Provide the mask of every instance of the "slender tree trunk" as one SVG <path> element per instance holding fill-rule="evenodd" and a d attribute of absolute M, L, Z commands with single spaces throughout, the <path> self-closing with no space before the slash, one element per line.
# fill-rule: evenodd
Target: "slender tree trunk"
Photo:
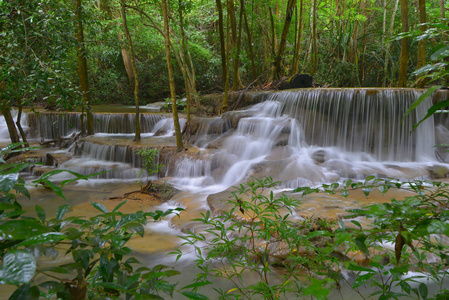
<path fill-rule="evenodd" d="M 26 138 L 26 135 L 21 125 L 22 107 L 22 103 L 21 99 L 19 99 L 17 100 L 18 108 L 18 113 L 16 123 L 17 128 L 19 131 L 25 146 L 25 147 L 29 147 L 29 144 Z"/>
<path fill-rule="evenodd" d="M 270 15 L 271 33 L 271 50 L 273 60 L 276 54 L 277 39 L 276 32 L 275 23 L 273 13 L 271 7 L 272 6 L 268 6 Z"/>
<path fill-rule="evenodd" d="M 391 43 L 387 42 L 385 53 L 384 71 L 383 86 L 386 86 L 388 74 L 388 67 L 390 55 L 390 52 L 389 54 Z M 391 18 L 390 25 L 388 33 L 388 36 L 391 37 L 393 32 L 395 17 L 398 9 L 399 1 L 400 0 L 396 0 L 395 3 Z"/>
<path fill-rule="evenodd" d="M 221 0 L 216 0 L 217 12 L 218 10 L 219 18 L 219 24 L 220 44 L 221 61 L 222 67 L 222 77 L 223 87 L 225 90 L 226 76 L 227 72 L 226 71 L 227 66 L 226 65 L 226 51 L 225 46 L 226 44 L 224 32 L 223 11 L 222 7 Z"/>
<path fill-rule="evenodd" d="M 408 38 L 402 38 L 401 42 L 400 63 L 399 70 L 398 87 L 406 87 L 407 83 L 407 78 L 408 56 Z M 403 33 L 408 32 L 408 0 L 401 0 L 401 9 L 402 31 Z"/>
<path fill-rule="evenodd" d="M 243 14 L 244 0 L 240 0 L 240 10 L 239 21 L 238 32 L 236 48 L 235 59 L 233 66 L 234 77 L 232 90 L 238 90 L 242 85 L 239 74 L 239 68 L 241 43 L 243 27 Z M 237 74 L 237 78 L 236 76 L 235 74 Z"/>
<path fill-rule="evenodd" d="M 10 137 L 12 143 L 18 143 L 20 142 L 20 138 L 18 134 L 14 120 L 12 116 L 10 107 L 9 106 L 4 104 L 2 108 L 2 113 L 5 119 Z"/>
<path fill-rule="evenodd" d="M 229 30 L 230 17 L 228 13 L 227 21 L 226 38 L 226 43 L 227 45 L 225 57 L 226 57 L 226 66 L 225 70 L 226 74 L 225 76 L 226 80 L 224 84 L 224 94 L 220 111 L 220 114 L 228 110 L 228 97 L 229 91 L 230 65 L 229 61 L 230 53 L 230 28 Z"/>
<path fill-rule="evenodd" d="M 237 91 L 241 84 L 240 82 L 239 71 L 239 59 L 237 51 L 238 45 L 238 40 L 237 23 L 235 13 L 234 0 L 227 0 L 227 7 L 228 15 L 230 16 L 231 36 L 231 48 L 233 51 L 233 82 L 232 89 Z"/>
<path fill-rule="evenodd" d="M 318 64 L 318 57 L 317 36 L 317 0 L 313 0 L 312 7 L 312 43 L 311 64 L 311 75 L 313 76 L 317 72 Z"/>
<path fill-rule="evenodd" d="M 289 0 L 287 4 L 287 6 L 285 20 L 283 29 L 278 50 L 275 57 L 274 62 L 272 77 L 274 80 L 278 80 L 281 76 L 282 71 L 281 67 L 281 63 L 282 59 L 286 46 L 288 33 L 295 6 L 296 6 L 296 0 Z"/>
<path fill-rule="evenodd" d="M 418 41 L 418 48 L 417 67 L 418 69 L 426 65 L 426 40 L 422 39 Z M 422 34 L 426 31 L 427 27 L 425 24 L 426 22 L 426 9 L 425 0 L 418 0 L 419 12 L 420 30 Z M 418 87 L 423 88 L 426 82 L 426 80 L 419 80 L 417 83 Z"/>
<path fill-rule="evenodd" d="M 181 0 L 178 0 L 178 8 L 179 20 L 181 35 L 181 57 L 184 57 L 184 64 L 186 64 L 185 59 L 185 53 L 187 52 L 186 45 L 187 44 L 183 23 L 183 19 L 182 4 Z M 184 79 L 186 92 L 187 104 L 186 108 L 187 110 L 187 121 L 186 123 L 188 127 L 190 123 L 190 114 L 191 98 L 192 98 L 190 86 L 188 77 L 185 74 Z M 186 73 L 188 72 L 184 72 L 182 73 Z"/>
<path fill-rule="evenodd" d="M 247 34 L 248 44 L 249 54 L 250 52 L 251 67 L 253 78 L 253 80 L 256 80 L 257 76 L 256 73 L 255 64 L 255 60 L 252 42 L 251 32 L 250 31 L 247 16 L 245 6 L 243 6 L 244 19 L 246 32 Z"/>
<path fill-rule="evenodd" d="M 135 141 L 141 141 L 140 122 L 140 117 L 139 104 L 138 91 L 139 83 L 135 61 L 133 46 L 132 40 L 128 28 L 127 24 L 125 4 L 125 0 L 121 0 L 121 10 L 123 22 L 123 27 L 127 40 L 129 51 L 134 80 L 134 94 L 136 110 L 135 123 Z"/>
<path fill-rule="evenodd" d="M 172 108 L 176 140 L 178 152 L 183 148 L 182 136 L 180 127 L 176 101 L 176 94 L 174 76 L 173 67 L 171 62 L 170 49 L 170 33 L 168 19 L 168 10 L 166 0 L 161 0 L 164 24 L 165 42 L 165 51 L 169 78 L 170 94 L 171 99 L 172 103 Z"/>
<path fill-rule="evenodd" d="M 78 70 L 77 70 L 80 83 L 80 90 L 82 94 L 83 100 L 83 111 L 86 110 L 87 122 L 87 135 L 94 135 L 93 126 L 93 118 L 91 109 L 90 104 L 90 95 L 88 77 L 88 69 L 86 55 L 86 51 L 84 39 L 84 31 L 82 19 L 82 5 L 81 0 L 76 0 L 75 14 L 76 22 L 77 53 L 78 55 Z M 86 129 L 82 126 L 81 131 L 83 135 Z M 82 114 L 81 116 L 82 120 L 84 117 Z"/>
<path fill-rule="evenodd" d="M 299 51 L 301 46 L 301 42 L 303 27 L 303 0 L 300 0 L 299 7 L 300 5 L 299 14 L 299 19 L 297 27 L 298 33 L 297 32 L 297 37 L 295 42 L 295 46 L 293 59 L 292 70 L 292 74 L 297 74 L 299 71 Z"/>
<path fill-rule="evenodd" d="M 445 15 L 445 0 L 440 0 L 440 15 L 441 19 L 444 24 L 447 24 L 447 21 Z M 447 32 L 445 29 L 442 29 L 442 33 L 443 41 L 446 42 L 448 41 Z"/>

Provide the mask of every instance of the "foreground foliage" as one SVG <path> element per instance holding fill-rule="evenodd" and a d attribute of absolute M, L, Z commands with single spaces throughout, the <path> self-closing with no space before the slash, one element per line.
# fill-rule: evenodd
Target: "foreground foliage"
<path fill-rule="evenodd" d="M 109 212 L 103 204 L 93 202 L 92 206 L 98 210 L 99 214 L 92 218 L 72 216 L 67 217 L 68 205 L 59 206 L 54 217 L 47 216 L 43 208 L 38 205 L 34 206 L 37 217 L 32 217 L 24 211 L 17 199 L 18 195 L 31 196 L 18 173 L 34 163 L 19 162 L 8 165 L 1 157 L 0 162 L 0 189 L 1 193 L 0 206 L 0 258 L 2 262 L 0 269 L 0 284 L 17 285 L 16 290 L 9 299 L 36 299 L 43 298 L 74 299 L 117 297 L 124 294 L 127 299 L 162 299 L 161 294 L 172 296 L 175 290 L 175 284 L 167 282 L 166 278 L 180 274 L 176 270 L 160 265 L 150 268 L 145 267 L 136 259 L 130 256 L 132 250 L 125 245 L 133 236 L 144 234 L 144 227 L 148 221 L 154 222 L 180 209 L 151 212 L 140 211 L 130 214 L 124 214 L 118 210 L 125 202 L 121 203 Z M 64 181 L 59 185 L 52 183 L 49 177 L 61 171 L 57 170 L 44 175 L 34 182 L 43 184 L 63 197 L 61 187 L 76 180 L 87 179 L 85 176 L 72 172 L 74 179 Z M 18 145 L 11 145 L 1 151 L 0 157 L 14 150 Z M 54 264 L 53 259 L 59 256 L 65 256 Z"/>
<path fill-rule="evenodd" d="M 304 187 L 294 190 L 304 195 L 321 192 L 334 194 L 339 190 L 342 197 L 348 197 L 350 190 L 361 189 L 367 197 L 376 188 L 384 195 L 390 188 L 400 188 L 415 192 L 412 196 L 382 204 L 371 205 L 363 209 L 352 209 L 349 215 L 334 222 L 313 218 L 299 221 L 295 212 L 301 201 L 283 196 L 276 198 L 271 190 L 277 184 L 270 179 L 255 180 L 239 187 L 230 201 L 232 208 L 216 217 L 206 213 L 198 220 L 206 226 L 205 232 L 189 232 L 185 244 L 193 246 L 196 252 L 197 281 L 207 284 L 210 277 L 221 277 L 233 287 L 229 291 L 217 289 L 221 298 L 251 298 L 277 299 L 281 297 L 294 298 L 311 295 L 319 299 L 326 299 L 331 290 L 339 291 L 344 284 L 359 294 L 361 298 L 396 299 L 403 297 L 413 297 L 419 299 L 447 299 L 449 292 L 446 288 L 449 262 L 448 236 L 449 236 L 448 212 L 449 198 L 448 185 L 444 183 L 419 181 L 403 183 L 395 180 L 383 180 L 370 177 L 364 182 L 345 181 L 342 186 L 336 183 L 315 188 Z M 357 220 L 361 217 L 371 220 L 372 225 L 363 227 Z M 369 288 L 369 295 L 364 291 Z"/>

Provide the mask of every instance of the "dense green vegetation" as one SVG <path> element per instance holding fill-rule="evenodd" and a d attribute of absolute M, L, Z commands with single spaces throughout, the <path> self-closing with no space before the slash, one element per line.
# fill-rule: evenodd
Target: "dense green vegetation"
<path fill-rule="evenodd" d="M 437 182 L 407 182 L 369 177 L 363 182 L 347 180 L 340 184 L 323 185 L 319 188 L 302 187 L 292 191 L 305 195 L 313 193 L 339 194 L 347 198 L 351 190 L 361 189 L 367 197 L 376 188 L 384 195 L 391 189 L 405 189 L 415 193 L 403 200 L 396 200 L 349 211 L 348 216 L 332 221 L 314 217 L 300 221 L 293 219 L 302 201 L 283 195 L 277 198 L 272 190 L 278 184 L 267 178 L 242 184 L 233 193 L 234 199 L 229 200 L 230 209 L 214 217 L 208 212 L 198 219 L 206 228 L 202 231 L 189 233 L 184 237 L 188 252 L 195 250 L 197 273 L 191 284 L 181 287 L 168 279 L 181 273 L 162 264 L 148 269 L 136 259 L 129 257 L 131 249 L 125 245 L 134 235 L 144 235 L 144 224 L 156 221 L 180 209 L 150 212 L 139 211 L 129 214 L 119 212 L 123 202 L 110 211 L 100 203 L 91 203 L 98 213 L 95 217 L 66 216 L 70 206 L 64 205 L 58 208 L 55 217 L 48 216 L 41 206 L 35 205 L 35 217 L 27 215 L 17 200 L 18 195 L 31 196 L 18 173 L 31 164 L 26 162 L 6 163 L 3 156 L 16 149 L 17 145 L 10 145 L 0 152 L 0 255 L 2 262 L 0 269 L 0 283 L 18 286 L 9 299 L 82 299 L 117 298 L 123 295 L 127 299 L 159 299 L 179 293 L 190 299 L 209 299 L 201 293 L 201 289 L 208 288 L 217 277 L 230 282 L 233 288 L 225 290 L 215 286 L 216 295 L 223 299 L 272 299 L 313 296 L 317 299 L 326 299 L 330 292 L 349 287 L 363 298 L 396 299 L 411 297 L 418 299 L 447 299 L 449 292 L 446 288 L 449 260 L 447 239 L 449 235 L 449 199 L 448 184 Z M 56 170 L 39 177 L 34 183 L 44 185 L 63 198 L 61 187 L 76 180 L 86 180 L 86 176 L 71 172 L 74 178 L 56 185 L 50 181 L 51 176 L 64 171 Z M 69 257 L 56 264 L 46 262 L 45 258 L 53 259 L 59 256 Z M 370 226 L 361 226 L 360 216 L 373 222 Z M 183 254 L 181 250 L 173 251 L 179 260 Z M 369 296 L 364 290 L 371 285 Z"/>
<path fill-rule="evenodd" d="M 298 72 L 313 74 L 318 83 L 336 86 L 397 86 L 399 81 L 400 41 L 402 37 L 408 38 L 407 75 L 408 86 L 414 86 L 416 79 L 412 72 L 426 63 L 418 65 L 418 36 L 426 33 L 425 61 L 447 41 L 447 28 L 444 23 L 446 1 L 425 0 L 425 26 L 421 26 L 419 2 L 377 1 L 301 0 L 285 1 L 258 0 L 254 1 L 225 1 L 221 3 L 223 36 L 220 36 L 218 3 L 202 1 L 168 1 L 172 55 L 178 96 L 182 96 L 186 91 L 184 78 L 189 77 L 192 93 L 222 90 L 225 80 L 234 90 L 246 86 L 258 78 L 256 86 L 283 76 L 290 76 Z M 76 104 L 75 97 L 79 80 L 77 73 L 77 30 L 76 17 L 78 10 L 72 2 L 43 0 L 35 1 L 0 1 L 1 65 L 2 101 L 56 102 L 65 107 Z M 83 47 L 87 61 L 91 103 L 132 103 L 133 79 L 126 39 L 123 29 L 119 1 L 109 0 L 94 1 L 83 0 L 79 11 L 84 31 Z M 161 1 L 140 1 L 125 1 L 129 32 L 132 38 L 139 84 L 139 95 L 142 103 L 164 99 L 169 94 L 161 6 Z M 400 6 L 408 3 L 408 35 L 399 36 L 402 27 Z M 272 66 L 280 58 L 280 68 L 275 73 Z M 220 72 L 223 66 L 229 72 Z M 229 79 L 222 78 L 229 73 Z"/>

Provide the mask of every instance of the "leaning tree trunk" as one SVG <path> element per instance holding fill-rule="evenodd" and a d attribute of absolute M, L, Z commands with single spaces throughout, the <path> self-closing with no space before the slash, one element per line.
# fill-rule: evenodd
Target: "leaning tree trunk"
<path fill-rule="evenodd" d="M 76 22 L 77 53 L 78 55 L 78 75 L 80 83 L 80 90 L 82 94 L 83 102 L 83 108 L 86 112 L 87 120 L 87 135 L 94 135 L 93 126 L 93 118 L 91 109 L 90 104 L 90 98 L 88 78 L 88 69 L 86 55 L 86 51 L 84 39 L 84 32 L 82 20 L 82 7 L 81 0 L 76 0 L 75 14 Z M 85 133 L 85 129 L 83 125 L 80 132 Z M 81 116 L 82 120 L 84 117 L 82 114 Z"/>
<path fill-rule="evenodd" d="M 171 62 L 170 49 L 170 33 L 168 19 L 168 13 L 166 0 L 162 0 L 162 8 L 164 25 L 165 39 L 165 50 L 169 79 L 170 95 L 172 103 L 172 108 L 176 140 L 177 146 L 177 150 L 180 151 L 183 147 L 182 137 L 180 127 L 178 114 L 177 110 L 175 85 L 173 67 Z"/>
<path fill-rule="evenodd" d="M 282 70 L 281 69 L 281 63 L 282 59 L 286 46 L 287 41 L 287 37 L 293 14 L 295 5 L 296 5 L 296 0 L 289 0 L 287 4 L 286 15 L 283 29 L 280 42 L 279 45 L 278 50 L 275 57 L 274 62 L 272 77 L 275 81 L 276 80 L 280 79 Z"/>
<path fill-rule="evenodd" d="M 300 0 L 299 19 L 297 26 L 297 36 L 295 40 L 295 46 L 293 58 L 292 69 L 292 73 L 296 75 L 299 71 L 299 53 L 301 42 L 303 26 L 303 0 Z"/>
<path fill-rule="evenodd" d="M 407 78 L 408 56 L 408 38 L 403 37 L 401 41 L 400 63 L 399 70 L 398 87 L 406 87 L 407 83 Z M 401 0 L 401 7 L 402 33 L 408 32 L 408 0 Z"/>
<path fill-rule="evenodd" d="M 22 107 L 22 103 L 21 99 L 18 99 L 17 103 L 18 105 L 18 113 L 16 123 L 17 128 L 19 131 L 22 138 L 23 144 L 24 142 L 25 147 L 29 147 L 29 144 L 26 137 L 26 134 L 21 125 Z"/>
<path fill-rule="evenodd" d="M 9 106 L 3 106 L 2 109 L 2 113 L 5 119 L 10 137 L 12 143 L 18 143 L 20 142 L 20 138 L 18 134 L 14 120 L 11 114 L 11 111 Z"/>
<path fill-rule="evenodd" d="M 123 26 L 124 30 L 127 40 L 129 51 L 134 80 L 134 95 L 136 108 L 135 125 L 135 141 L 141 141 L 140 122 L 139 102 L 138 93 L 138 88 L 139 84 L 134 54 L 132 41 L 131 36 L 128 29 L 126 15 L 125 4 L 125 0 L 121 0 L 121 10 L 123 22 Z"/>

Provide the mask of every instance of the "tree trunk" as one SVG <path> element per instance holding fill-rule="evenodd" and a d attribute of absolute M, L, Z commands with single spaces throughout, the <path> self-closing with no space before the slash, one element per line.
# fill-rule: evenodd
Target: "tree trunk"
<path fill-rule="evenodd" d="M 222 69 L 222 76 L 223 88 L 225 88 L 226 78 L 226 73 L 227 75 L 226 68 L 226 62 L 225 37 L 224 33 L 223 14 L 221 0 L 216 0 L 217 12 L 218 10 L 219 18 L 219 24 L 220 44 L 221 59 Z"/>
<path fill-rule="evenodd" d="M 177 150 L 180 151 L 183 147 L 182 137 L 180 127 L 178 113 L 177 111 L 176 94 L 174 76 L 173 67 L 171 62 L 170 47 L 170 33 L 168 19 L 168 12 L 166 0 L 161 0 L 162 6 L 163 18 L 164 24 L 165 50 L 169 79 L 170 95 L 172 103 L 172 108 L 176 140 L 177 146 Z"/>
<path fill-rule="evenodd" d="M 383 84 L 381 85 L 386 86 L 387 84 L 388 66 L 389 62 L 390 54 L 389 52 L 391 43 L 389 42 L 387 42 L 385 53 L 384 72 Z M 399 3 L 399 0 L 396 0 L 395 3 L 391 18 L 390 25 L 388 33 L 388 36 L 392 37 L 391 36 L 393 32 L 395 18 Z"/>
<path fill-rule="evenodd" d="M 226 69 L 225 67 L 226 77 L 225 75 L 226 80 L 224 86 L 224 96 L 222 102 L 222 104 L 220 110 L 220 114 L 228 110 L 228 99 L 229 87 L 229 83 L 230 73 L 229 75 L 230 67 L 229 59 L 230 55 L 229 53 L 230 51 L 230 31 L 229 27 L 230 20 L 229 22 L 230 17 L 228 13 L 227 21 L 226 42 L 227 45 L 225 57 L 226 57 Z"/>
<path fill-rule="evenodd" d="M 418 69 L 426 65 L 426 40 L 422 39 L 418 41 L 418 48 L 417 67 Z M 422 34 L 426 31 L 427 27 L 425 24 L 426 22 L 426 11 L 425 0 L 418 0 L 419 12 L 420 30 Z M 426 82 L 426 80 L 419 80 L 417 83 L 418 87 L 423 88 Z"/>
<path fill-rule="evenodd" d="M 239 74 L 239 59 L 237 51 L 238 45 L 238 39 L 239 39 L 237 31 L 237 23 L 235 13 L 234 0 L 227 0 L 227 8 L 228 14 L 230 18 L 231 34 L 231 48 L 233 51 L 233 81 L 232 90 L 238 90 L 241 84 Z"/>
<path fill-rule="evenodd" d="M 318 58 L 317 37 L 317 0 L 313 0 L 312 9 L 312 38 L 311 69 L 311 75 L 313 76 L 317 72 L 318 64 Z"/>
<path fill-rule="evenodd" d="M 15 123 L 11 114 L 11 111 L 9 106 L 3 106 L 2 109 L 2 113 L 5 119 L 10 137 L 12 143 L 18 143 L 20 142 L 20 138 L 17 131 Z"/>
<path fill-rule="evenodd" d="M 251 65 L 251 69 L 253 77 L 253 80 L 256 80 L 257 76 L 255 66 L 255 60 L 253 47 L 252 42 L 252 38 L 247 17 L 245 5 L 242 6 L 243 11 L 243 15 L 245 24 L 245 28 L 247 35 L 248 48 L 250 56 Z"/>
<path fill-rule="evenodd" d="M 29 144 L 26 138 L 26 135 L 20 123 L 21 122 L 22 110 L 22 103 L 21 99 L 19 99 L 17 100 L 18 108 L 18 113 L 16 123 L 17 128 L 19 131 L 25 146 L 25 147 L 29 147 Z"/>
<path fill-rule="evenodd" d="M 285 20 L 279 46 L 274 61 L 272 77 L 275 81 L 276 80 L 280 79 L 282 71 L 281 67 L 281 63 L 282 59 L 286 46 L 288 33 L 295 6 L 296 6 L 296 0 L 289 0 L 287 4 Z"/>
<path fill-rule="evenodd" d="M 293 59 L 292 68 L 292 74 L 297 74 L 299 71 L 299 52 L 301 44 L 302 33 L 303 27 L 303 0 L 300 0 L 299 19 L 297 27 L 297 36 L 295 42 L 295 46 Z"/>
<path fill-rule="evenodd" d="M 93 118 L 91 109 L 90 104 L 90 95 L 88 77 L 88 69 L 86 55 L 86 51 L 84 39 L 84 32 L 82 18 L 82 7 L 81 0 L 76 0 L 75 14 L 76 22 L 77 53 L 78 57 L 78 70 L 77 70 L 80 83 L 80 92 L 82 93 L 83 101 L 83 108 L 86 112 L 87 120 L 87 135 L 94 135 L 93 126 Z M 81 129 L 83 135 L 85 131 L 84 125 Z M 82 114 L 80 118 L 85 118 Z"/>
<path fill-rule="evenodd" d="M 399 70 L 398 87 L 406 87 L 407 83 L 407 78 L 408 56 L 408 38 L 403 37 L 401 41 L 400 63 Z M 402 32 L 404 33 L 408 32 L 408 0 L 401 0 L 401 14 L 402 28 Z"/>
<path fill-rule="evenodd" d="M 134 94 L 136 110 L 135 123 L 135 141 L 139 142 L 141 140 L 140 123 L 139 101 L 138 94 L 138 90 L 139 84 L 136 66 L 135 64 L 135 60 L 133 46 L 131 36 L 128 29 L 126 15 L 125 4 L 125 0 L 121 0 L 121 10 L 123 22 L 123 27 L 127 40 L 129 51 L 134 80 Z"/>
<path fill-rule="evenodd" d="M 440 0 L 440 15 L 441 19 L 444 24 L 447 24 L 447 20 L 444 19 L 446 19 L 445 14 L 445 0 Z M 445 29 L 442 29 L 442 38 L 445 43 L 448 41 L 447 32 Z"/>

